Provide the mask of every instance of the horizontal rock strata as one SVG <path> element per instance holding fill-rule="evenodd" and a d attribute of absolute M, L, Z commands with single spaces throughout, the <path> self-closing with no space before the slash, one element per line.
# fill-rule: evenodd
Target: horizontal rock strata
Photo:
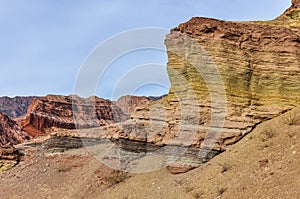
<path fill-rule="evenodd" d="M 228 22 L 209 18 L 195 17 L 171 30 L 165 41 L 168 52 L 168 71 L 172 87 L 169 94 L 161 99 L 138 108 L 131 114 L 131 120 L 105 128 L 107 135 L 112 140 L 121 140 L 121 144 L 127 140 L 151 143 L 161 147 L 171 145 L 189 147 L 197 152 L 192 155 L 188 152 L 170 155 L 175 156 L 169 166 L 171 172 L 176 173 L 185 172 L 210 159 L 217 154 L 225 150 L 229 146 L 237 142 L 258 124 L 264 121 L 275 117 L 300 104 L 300 26 L 292 26 L 282 25 L 282 18 L 293 20 L 294 25 L 298 18 L 291 19 L 289 13 L 298 12 L 299 2 L 293 0 L 293 6 L 289 9 L 279 18 L 268 23 L 260 22 Z"/>
<path fill-rule="evenodd" d="M 76 96 L 60 96 L 50 95 L 45 97 L 34 100 L 28 109 L 25 119 L 22 123 L 24 129 L 32 132 L 35 130 L 43 133 L 45 129 L 49 128 L 54 127 L 65 129 L 86 128 L 90 128 L 97 127 L 125 120 L 129 117 L 119 108 L 110 101 L 96 97 L 91 97 L 87 99 L 80 98 Z"/>

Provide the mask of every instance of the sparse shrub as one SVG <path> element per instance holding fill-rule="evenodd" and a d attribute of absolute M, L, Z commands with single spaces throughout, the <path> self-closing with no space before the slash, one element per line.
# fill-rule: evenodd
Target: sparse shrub
<path fill-rule="evenodd" d="M 182 179 L 175 179 L 174 181 L 176 185 L 182 186 L 184 183 Z"/>
<path fill-rule="evenodd" d="M 58 165 L 54 168 L 59 172 L 67 172 L 71 170 L 71 168 L 66 166 L 67 165 L 65 165 L 61 163 L 61 164 Z"/>
<path fill-rule="evenodd" d="M 287 134 L 288 138 L 291 138 L 295 136 L 295 132 L 293 131 L 288 131 Z"/>
<path fill-rule="evenodd" d="M 296 125 L 298 121 L 298 119 L 296 113 L 287 113 L 289 114 L 285 115 L 284 120 L 285 124 L 290 125 Z"/>
<path fill-rule="evenodd" d="M 218 191 L 219 196 L 221 197 L 227 189 L 223 187 L 221 188 L 219 188 Z"/>
<path fill-rule="evenodd" d="M 66 149 L 60 148 L 51 148 L 53 149 L 49 149 L 48 148 L 47 153 L 51 154 L 56 153 L 62 153 L 66 151 Z"/>
<path fill-rule="evenodd" d="M 220 165 L 222 170 L 220 171 L 223 173 L 229 170 L 231 167 L 228 163 L 221 163 Z"/>
<path fill-rule="evenodd" d="M 202 192 L 204 191 L 197 191 L 193 193 L 193 197 L 197 199 L 200 199 L 204 193 Z"/>
<path fill-rule="evenodd" d="M 13 168 L 13 165 L 9 164 L 0 163 L 0 173 L 6 171 L 7 171 Z"/>
<path fill-rule="evenodd" d="M 269 146 L 269 144 L 265 143 L 263 146 L 266 148 L 270 147 Z"/>
<path fill-rule="evenodd" d="M 111 186 L 112 184 L 112 186 L 117 184 L 123 182 L 129 177 L 128 174 L 118 170 L 114 170 L 109 176 L 105 178 L 105 182 L 106 180 Z"/>
<path fill-rule="evenodd" d="M 194 190 L 194 187 L 188 186 L 184 188 L 184 190 L 187 194 L 188 193 Z"/>
<path fill-rule="evenodd" d="M 267 141 L 275 136 L 275 134 L 273 130 L 272 129 L 268 129 L 268 130 L 263 131 L 261 135 L 261 139 L 263 143 L 264 142 Z"/>

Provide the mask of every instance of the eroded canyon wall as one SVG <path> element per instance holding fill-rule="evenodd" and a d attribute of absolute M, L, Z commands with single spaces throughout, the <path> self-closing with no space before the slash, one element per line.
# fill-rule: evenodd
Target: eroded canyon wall
<path fill-rule="evenodd" d="M 300 1 L 294 0 L 291 8 L 275 20 L 263 22 L 228 22 L 209 18 L 195 17 L 173 29 L 167 36 L 165 41 L 168 52 L 168 71 L 172 86 L 169 95 L 155 102 L 149 102 L 146 106 L 138 108 L 131 115 L 131 119 L 114 127 L 108 128 L 108 137 L 114 140 L 133 140 L 143 142 L 153 143 L 159 146 L 189 146 L 191 150 L 198 149 L 193 153 L 194 159 L 181 155 L 175 163 L 169 166 L 172 172 L 183 172 L 212 157 L 238 141 L 258 124 L 264 121 L 275 117 L 299 105 L 300 101 L 300 29 L 299 25 L 300 11 Z M 192 152 L 186 151 L 189 157 Z"/>

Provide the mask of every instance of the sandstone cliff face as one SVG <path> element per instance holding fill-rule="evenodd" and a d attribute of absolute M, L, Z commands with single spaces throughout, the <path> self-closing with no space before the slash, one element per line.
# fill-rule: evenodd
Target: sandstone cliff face
<path fill-rule="evenodd" d="M 275 20 L 268 22 L 227 22 L 214 19 L 195 17 L 171 30 L 165 41 L 167 47 L 169 63 L 167 67 L 172 86 L 169 95 L 155 102 L 150 102 L 146 106 L 138 108 L 131 115 L 132 119 L 124 123 L 107 128 L 108 137 L 114 140 L 131 140 L 152 143 L 158 146 L 188 146 L 193 152 L 189 151 L 172 155 L 179 156 L 176 161 L 169 165 L 171 171 L 175 173 L 185 172 L 208 160 L 239 140 L 248 133 L 258 124 L 264 121 L 275 117 L 300 104 L 300 53 L 299 0 L 294 0 L 292 6 L 281 16 Z"/>
<path fill-rule="evenodd" d="M 224 86 L 224 90 L 226 94 L 226 119 L 223 131 L 231 130 L 236 136 L 247 133 L 257 124 L 264 120 L 272 118 L 285 111 L 290 109 L 300 102 L 299 94 L 300 90 L 300 69 L 299 65 L 300 61 L 299 55 L 300 51 L 300 29 L 295 27 L 291 28 L 284 27 L 226 22 L 212 19 L 202 18 L 192 18 L 191 20 L 172 30 L 170 34 L 167 36 L 166 43 L 169 53 L 169 61 L 168 68 L 172 85 L 171 91 L 175 94 L 181 93 L 191 89 L 200 100 L 199 104 L 204 111 L 202 115 L 207 115 L 212 104 L 211 92 L 207 86 L 208 82 L 215 85 Z M 207 66 L 216 68 L 221 77 L 223 85 L 214 80 L 213 74 L 206 73 Z M 189 84 L 178 82 L 178 75 L 184 77 Z M 176 54 L 179 48 L 186 51 L 180 55 Z M 181 41 L 186 36 L 191 38 L 189 42 Z M 170 99 L 176 101 L 175 96 Z"/>
<path fill-rule="evenodd" d="M 4 114 L 5 113 L 0 113 L 0 146 L 2 146 L 8 144 L 18 144 L 26 140 L 29 140 L 31 137 L 28 133 L 24 132 L 18 125 L 16 122 L 9 118 L 10 117 Z"/>
<path fill-rule="evenodd" d="M 6 114 L 11 117 L 15 118 L 23 116 L 26 114 L 28 106 L 30 105 L 33 99 L 38 98 L 36 97 L 16 97 L 12 98 L 6 97 L 0 97 L 0 112 L 2 112 Z"/>

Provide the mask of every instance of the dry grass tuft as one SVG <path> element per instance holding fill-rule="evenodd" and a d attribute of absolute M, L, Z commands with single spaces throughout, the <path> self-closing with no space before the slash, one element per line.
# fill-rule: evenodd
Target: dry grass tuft
<path fill-rule="evenodd" d="M 221 163 L 220 165 L 222 170 L 220 171 L 223 173 L 229 170 L 231 167 L 228 163 Z"/>

